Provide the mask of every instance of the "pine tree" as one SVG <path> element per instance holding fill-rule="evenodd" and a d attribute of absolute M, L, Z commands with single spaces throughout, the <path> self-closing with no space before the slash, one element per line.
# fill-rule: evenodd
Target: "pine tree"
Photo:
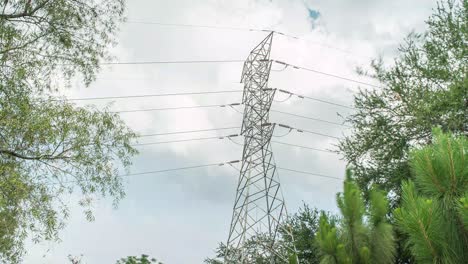
<path fill-rule="evenodd" d="M 386 194 L 375 187 L 371 189 L 369 202 L 369 206 L 366 210 L 362 192 L 353 180 L 351 176 L 351 170 L 348 169 L 343 192 L 337 195 L 337 201 L 342 217 L 340 220 L 329 219 L 324 213 L 321 217 L 316 239 L 322 252 L 321 264 L 374 263 L 393 263 L 395 256 L 395 243 L 393 229 L 387 220 L 387 215 L 389 211 L 389 206 Z"/>
<path fill-rule="evenodd" d="M 450 134 L 443 134 L 439 128 L 433 131 L 434 136 L 433 145 L 414 151 L 410 154 L 410 163 L 414 180 L 403 183 L 402 202 L 401 207 L 396 209 L 395 214 L 398 226 L 401 231 L 408 235 L 407 246 L 418 263 L 464 263 L 468 258 L 468 191 L 468 164 L 466 160 L 466 154 L 468 150 L 468 143 L 465 136 L 456 137 Z"/>

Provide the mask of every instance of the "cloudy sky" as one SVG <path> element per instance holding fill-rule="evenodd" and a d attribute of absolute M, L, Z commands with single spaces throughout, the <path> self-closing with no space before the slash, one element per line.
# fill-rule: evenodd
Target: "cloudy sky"
<path fill-rule="evenodd" d="M 163 26 L 149 23 L 168 23 L 261 29 L 271 29 L 297 36 L 297 39 L 278 35 L 273 40 L 272 59 L 370 83 L 376 82 L 355 75 L 356 66 L 367 67 L 371 58 L 379 56 L 390 62 L 403 38 L 413 30 L 422 31 L 425 27 L 424 22 L 435 5 L 434 0 L 354 0 L 272 0 L 198 0 L 130 0 L 128 4 L 128 23 L 123 24 L 118 46 L 113 50 L 119 61 L 240 60 L 246 58 L 250 50 L 266 36 L 266 32 L 206 28 Z M 229 166 L 215 166 L 204 168 L 166 173 L 134 176 L 125 179 L 127 196 L 115 210 L 110 201 L 103 199 L 95 202 L 96 221 L 88 223 L 71 196 L 72 215 L 59 244 L 43 243 L 30 246 L 24 263 L 64 264 L 68 254 L 77 256 L 82 254 L 84 263 L 114 263 L 116 259 L 130 255 L 149 254 L 168 264 L 202 263 L 203 259 L 213 255 L 218 243 L 227 239 L 238 172 Z M 69 98 L 84 97 L 213 91 L 243 89 L 239 81 L 243 63 L 212 63 L 202 64 L 119 65 L 104 67 L 96 82 L 87 89 L 77 81 L 73 88 L 64 92 Z M 242 147 L 228 140 L 215 139 L 141 146 L 139 156 L 135 158 L 131 173 L 224 162 L 241 158 Z M 230 108 L 206 108 L 171 111 L 157 111 L 122 113 L 122 117 L 137 133 L 146 134 L 240 126 L 242 115 Z M 358 84 L 310 72 L 274 65 L 269 86 L 345 105 L 351 105 L 353 93 L 358 88 Z M 336 211 L 335 193 L 341 190 L 342 181 L 333 179 L 280 171 L 282 187 L 289 212 L 295 213 L 303 202 L 320 209 Z M 345 163 L 335 154 L 304 149 L 272 143 L 278 166 L 343 178 Z M 231 103 L 241 102 L 241 93 L 115 100 L 110 107 L 113 111 Z M 353 110 L 294 97 L 284 102 L 274 102 L 273 109 L 310 117 L 341 123 L 344 116 Z M 345 127 L 276 113 L 272 113 L 271 121 L 338 137 L 351 132 Z M 275 141 L 322 149 L 333 149 L 336 139 L 310 134 L 292 132 L 283 137 L 288 131 L 277 128 Z M 142 138 L 139 142 L 146 143 L 228 135 L 240 132 L 234 129 L 230 130 Z M 110 101 L 85 101 L 102 107 Z M 288 96 L 279 94 L 275 100 L 281 101 Z M 234 138 L 235 143 L 241 143 L 243 138 Z"/>

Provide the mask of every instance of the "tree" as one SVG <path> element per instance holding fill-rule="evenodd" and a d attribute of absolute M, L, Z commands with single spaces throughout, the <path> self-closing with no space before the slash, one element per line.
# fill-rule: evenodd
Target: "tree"
<path fill-rule="evenodd" d="M 124 5 L 122 0 L 7 0 L 0 3 L 0 201 L 0 262 L 18 263 L 24 253 L 23 242 L 27 235 L 35 241 L 46 240 L 57 240 L 59 232 L 66 222 L 69 206 L 62 201 L 63 195 L 74 191 L 82 198 L 79 204 L 83 206 L 88 220 L 93 220 L 91 208 L 93 201 L 100 196 L 110 196 L 116 204 L 124 195 L 121 179 L 118 175 L 118 168 L 129 168 L 131 157 L 138 152 L 130 145 L 135 135 L 116 114 L 87 107 L 79 107 L 63 99 L 52 96 L 54 90 L 66 88 L 72 78 L 81 77 L 86 85 L 93 81 L 101 61 L 111 58 L 108 49 L 113 43 L 119 24 L 123 19 Z"/>
<path fill-rule="evenodd" d="M 68 256 L 68 260 L 69 260 L 71 264 L 80 264 L 82 263 L 82 259 L 83 255 L 77 256 L 72 256 L 70 253 Z"/>
<path fill-rule="evenodd" d="M 275 244 L 278 250 L 283 250 L 288 253 L 282 255 L 291 255 L 290 264 L 295 263 L 296 257 L 301 264 L 318 264 L 320 260 L 318 253 L 318 247 L 315 240 L 315 234 L 318 228 L 318 222 L 320 214 L 318 210 L 310 208 L 307 204 L 304 204 L 302 208 L 284 222 L 279 230 L 281 234 L 280 239 Z M 255 263 L 259 264 L 264 263 L 270 263 L 263 252 L 266 238 L 264 235 L 259 235 L 258 237 L 254 237 L 246 241 L 247 255 L 248 255 L 249 263 Z M 223 263 L 224 258 L 226 251 L 226 245 L 221 242 L 216 251 L 216 258 L 207 258 L 204 263 L 213 264 Z M 286 250 L 288 250 L 295 247 L 297 253 L 297 257 Z M 294 240 L 294 244 L 290 235 L 285 232 L 288 230 L 293 234 Z"/>
<path fill-rule="evenodd" d="M 366 209 L 362 193 L 351 177 L 351 171 L 348 169 L 346 179 L 344 183 L 344 188 L 343 193 L 337 194 L 337 203 L 342 215 L 341 219 L 330 219 L 327 215 L 323 214 L 320 219 L 319 229 L 316 236 L 317 241 L 322 254 L 321 264 L 336 264 L 353 263 L 357 264 L 366 263 L 387 263 L 389 264 L 394 262 L 396 250 L 392 225 L 388 222 L 387 215 L 389 212 L 389 206 L 386 194 L 375 187 L 371 189 L 368 209 Z"/>
<path fill-rule="evenodd" d="M 465 45 L 468 41 L 468 0 L 449 0 L 439 2 L 434 14 L 427 21 L 428 31 L 423 34 L 410 34 L 399 50 L 400 55 L 396 58 L 393 65 L 386 67 L 381 60 L 372 62 L 373 71 L 369 73 L 361 72 L 375 78 L 381 83 L 380 89 L 362 90 L 354 98 L 356 112 L 347 118 L 347 122 L 353 126 L 353 134 L 340 141 L 339 150 L 354 169 L 356 182 L 364 192 L 366 200 L 369 196 L 371 186 L 375 183 L 390 194 L 393 207 L 397 206 L 401 192 L 401 182 L 411 177 L 408 161 L 408 154 L 411 147 L 430 144 L 431 140 L 431 129 L 435 126 L 439 126 L 445 131 L 451 131 L 456 134 L 467 134 L 468 99 L 467 95 L 468 79 L 468 50 Z"/>
<path fill-rule="evenodd" d="M 315 235 L 318 229 L 319 224 L 320 212 L 315 208 L 310 208 L 310 206 L 304 203 L 302 207 L 284 223 L 285 228 L 281 229 L 282 230 L 290 230 L 294 239 L 294 244 L 291 240 L 291 236 L 288 235 L 283 231 L 280 243 L 287 244 L 289 248 L 295 248 L 296 250 L 299 263 L 304 264 L 318 264 L 320 260 L 319 255 L 319 251 L 317 243 L 315 239 Z M 330 218 L 334 216 L 328 214 Z"/>
<path fill-rule="evenodd" d="M 151 260 L 148 255 L 143 254 L 139 257 L 135 256 L 129 256 L 125 258 L 123 258 L 117 261 L 116 264 L 152 264 L 150 263 L 162 264 L 162 262 L 158 262 L 155 258 L 151 258 Z"/>
<path fill-rule="evenodd" d="M 408 236 L 406 245 L 418 263 L 464 263 L 468 257 L 468 227 L 467 223 L 468 209 L 467 203 L 468 191 L 468 163 L 466 159 L 468 151 L 468 142 L 464 136 L 455 137 L 450 134 L 443 134 L 440 129 L 435 129 L 433 144 L 411 152 L 410 157 L 410 164 L 414 177 L 413 181 L 408 181 L 403 184 L 402 200 L 401 207 L 396 209 L 395 215 L 399 229 Z"/>

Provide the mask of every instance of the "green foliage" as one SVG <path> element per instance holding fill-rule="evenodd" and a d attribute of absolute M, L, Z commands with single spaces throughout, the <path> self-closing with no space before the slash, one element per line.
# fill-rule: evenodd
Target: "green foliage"
<path fill-rule="evenodd" d="M 261 264 L 269 264 L 273 260 L 274 263 L 281 263 L 285 261 L 280 259 L 276 256 L 271 254 L 271 250 L 270 250 L 272 243 L 271 239 L 268 238 L 267 234 L 260 234 L 246 240 L 243 247 L 244 249 L 244 263 Z M 216 251 L 216 258 L 207 258 L 204 262 L 207 264 L 234 263 L 242 262 L 236 257 L 241 255 L 239 249 L 228 247 L 223 243 L 220 244 Z M 273 246 L 276 252 L 280 252 L 284 256 L 291 256 L 289 249 L 286 245 L 278 241 Z M 226 257 L 228 252 L 230 257 Z"/>
<path fill-rule="evenodd" d="M 319 210 L 310 208 L 308 205 L 304 204 L 302 208 L 283 223 L 279 231 L 281 235 L 279 239 L 275 244 L 275 249 L 279 252 L 283 252 L 283 255 L 290 256 L 289 263 L 296 263 L 293 261 L 298 261 L 302 264 L 316 264 L 320 263 L 318 246 L 315 239 L 315 233 L 317 232 L 319 223 Z M 270 263 L 270 261 L 265 253 L 264 245 L 266 240 L 265 235 L 252 238 L 246 242 L 247 254 L 247 259 L 249 259 L 249 263 Z M 223 262 L 227 249 L 225 244 L 221 243 L 216 251 L 216 258 L 207 258 L 204 263 L 211 264 L 225 263 Z M 295 247 L 297 255 L 290 251 Z M 290 233 L 295 239 L 293 244 Z"/>
<path fill-rule="evenodd" d="M 369 239 L 370 250 L 372 254 L 370 259 L 370 263 L 391 263 L 396 254 L 395 242 L 393 226 L 388 222 L 387 215 L 389 212 L 389 204 L 384 192 L 377 189 L 378 188 L 373 188 L 370 194 L 369 213 L 368 211 L 369 231 L 370 231 L 368 239 Z"/>
<path fill-rule="evenodd" d="M 320 214 L 316 208 L 312 209 L 307 204 L 303 204 L 302 208 L 293 215 L 289 217 L 287 221 L 283 224 L 283 228 L 280 231 L 282 235 L 279 243 L 288 245 L 287 247 L 296 249 L 298 261 L 302 264 L 319 264 L 319 258 L 318 256 L 319 252 L 318 246 L 315 239 L 315 235 L 318 229 Z M 294 244 L 291 240 L 291 236 L 286 233 L 285 230 L 289 231 L 294 239 Z"/>
<path fill-rule="evenodd" d="M 289 264 L 299 264 L 298 256 L 296 254 L 292 254 L 289 258 Z"/>
<path fill-rule="evenodd" d="M 468 41 L 468 0 L 449 0 L 440 2 L 435 12 L 427 21 L 428 31 L 424 34 L 411 33 L 400 47 L 399 54 L 392 66 L 386 67 L 382 61 L 372 61 L 372 73 L 362 73 L 373 77 L 381 83 L 381 88 L 372 90 L 362 89 L 355 97 L 356 112 L 347 118 L 348 123 L 353 126 L 354 132 L 339 143 L 339 147 L 346 160 L 353 166 L 357 183 L 365 193 L 365 198 L 368 199 L 372 183 L 376 183 L 387 192 L 391 193 L 393 207 L 397 206 L 401 191 L 401 182 L 409 178 L 408 153 L 413 146 L 426 145 L 431 142 L 431 128 L 438 125 L 444 131 L 451 131 L 457 134 L 467 133 L 468 99 L 467 95 L 468 83 L 468 50 L 465 45 Z"/>
<path fill-rule="evenodd" d="M 344 260 L 348 258 L 343 250 L 343 244 L 340 244 L 338 238 L 337 229 L 335 223 L 329 220 L 324 213 L 320 218 L 319 230 L 318 231 L 316 237 L 317 242 L 322 252 L 322 257 L 321 264 L 335 264 L 342 263 L 338 260 Z"/>
<path fill-rule="evenodd" d="M 387 217 L 389 210 L 388 200 L 385 193 L 373 187 L 370 192 L 369 206 L 366 210 L 362 193 L 357 185 L 351 177 L 351 170 L 348 169 L 343 191 L 337 195 L 337 204 L 343 217 L 337 221 L 330 219 L 325 215 L 321 215 L 319 228 L 316 237 L 321 253 L 321 264 L 366 263 L 380 263 L 389 264 L 394 262 L 396 251 L 395 242 L 392 225 L 388 222 Z"/>
<path fill-rule="evenodd" d="M 63 202 L 64 195 L 76 191 L 81 198 L 79 204 L 83 207 L 88 221 L 93 219 L 91 208 L 93 201 L 101 196 L 110 196 L 116 204 L 124 195 L 121 181 L 116 169 L 128 167 L 136 150 L 129 145 L 135 135 L 116 114 L 78 106 L 50 95 L 59 88 L 65 87 L 75 75 L 81 76 L 87 85 L 93 80 L 101 61 L 109 58 L 108 47 L 113 44 L 119 23 L 123 20 L 124 0 L 36 0 L 8 0 L 0 3 L 0 262 L 19 263 L 24 252 L 23 241 L 28 236 L 36 242 L 42 240 L 58 240 L 60 229 L 65 225 L 69 206 Z"/>
<path fill-rule="evenodd" d="M 30 88 L 38 90 L 45 89 L 50 89 L 51 73 L 59 70 L 67 80 L 78 72 L 82 74 L 87 85 L 93 80 L 100 61 L 109 58 L 108 47 L 115 43 L 114 38 L 120 23 L 123 19 L 124 7 L 124 0 L 39 0 L 35 1 L 25 0 L 7 0 L 0 3 L 0 65 L 2 65 L 1 78 L 11 78 L 14 74 L 22 80 L 24 76 L 33 77 L 29 79 Z"/>
<path fill-rule="evenodd" d="M 455 137 L 449 134 L 444 134 L 438 129 L 434 129 L 434 144 L 411 152 L 410 159 L 411 168 L 414 175 L 414 181 L 408 181 L 403 184 L 402 202 L 401 207 L 396 209 L 395 214 L 399 228 L 409 236 L 406 245 L 419 263 L 461 263 L 468 258 L 468 231 L 466 223 L 467 215 L 466 191 L 468 187 L 468 164 L 466 160 L 466 154 L 468 150 L 468 142 L 465 136 Z"/>
<path fill-rule="evenodd" d="M 468 192 L 465 192 L 464 197 L 460 198 L 457 208 L 465 229 L 466 230 L 468 230 Z"/>
<path fill-rule="evenodd" d="M 148 255 L 143 254 L 139 257 L 135 256 L 129 256 L 125 258 L 123 258 L 117 261 L 116 264 L 152 264 L 150 263 L 162 264 L 162 262 L 158 262 L 155 258 L 151 258 L 151 260 Z"/>

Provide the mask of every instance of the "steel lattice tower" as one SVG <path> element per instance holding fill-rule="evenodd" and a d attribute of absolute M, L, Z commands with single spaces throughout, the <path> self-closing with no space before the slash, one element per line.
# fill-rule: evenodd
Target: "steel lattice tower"
<path fill-rule="evenodd" d="M 227 244 L 227 252 L 225 258 L 225 263 L 253 263 L 254 257 L 249 249 L 249 242 L 256 241 L 257 253 L 270 260 L 270 263 L 288 263 L 288 255 L 296 251 L 292 249 L 277 249 L 275 242 L 277 241 L 282 223 L 287 217 L 285 205 L 280 188 L 279 180 L 270 143 L 274 127 L 269 121 L 269 112 L 276 89 L 267 88 L 271 66 L 270 55 L 272 45 L 273 33 L 272 31 L 263 41 L 252 50 L 244 64 L 241 81 L 244 85 L 243 97 L 242 101 L 245 106 L 241 133 L 244 137 L 244 145 L 242 162 Z M 287 230 L 283 230 L 282 234 L 291 235 Z"/>

